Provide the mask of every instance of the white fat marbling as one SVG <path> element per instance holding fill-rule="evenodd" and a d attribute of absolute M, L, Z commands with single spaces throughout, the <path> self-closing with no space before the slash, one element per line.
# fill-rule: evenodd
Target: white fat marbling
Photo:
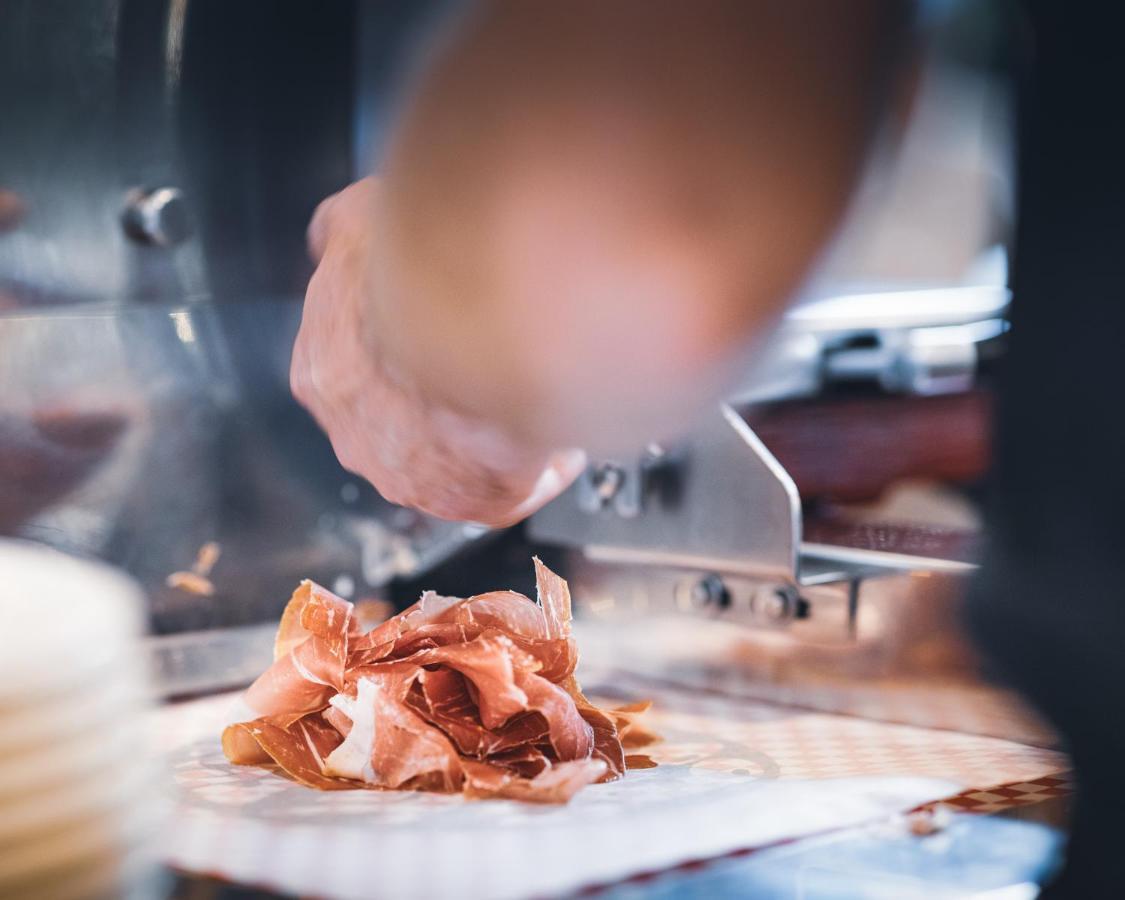
<path fill-rule="evenodd" d="M 352 720 L 352 727 L 344 742 L 324 760 L 324 775 L 337 776 L 372 783 L 376 780 L 372 760 L 375 735 L 375 718 L 376 698 L 379 687 L 373 679 L 361 678 L 357 683 L 357 696 L 353 698 L 341 692 L 331 698 L 330 704 Z"/>

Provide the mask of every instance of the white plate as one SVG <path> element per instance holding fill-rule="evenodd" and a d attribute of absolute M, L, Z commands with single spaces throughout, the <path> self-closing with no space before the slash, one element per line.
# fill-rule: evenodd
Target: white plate
<path fill-rule="evenodd" d="M 0 716 L 18 713 L 41 706 L 45 701 L 60 702 L 72 702 L 78 698 L 92 696 L 106 686 L 123 681 L 131 683 L 141 697 L 151 697 L 150 681 L 138 646 L 94 660 L 95 653 L 84 653 L 82 665 L 63 666 L 49 678 L 41 679 L 31 673 L 0 688 Z M 7 651 L 4 641 L 0 637 L 0 653 Z"/>
<path fill-rule="evenodd" d="M 159 770 L 152 763 L 142 762 L 131 766 L 118 764 L 85 773 L 80 777 L 61 779 L 39 790 L 25 793 L 16 799 L 5 798 L 0 808 L 0 847 L 9 848 L 37 840 L 44 830 L 97 816 L 120 815 L 123 809 L 133 805 L 151 805 L 159 802 L 157 774 Z"/>
<path fill-rule="evenodd" d="M 116 722 L 135 721 L 145 716 L 146 706 L 143 690 L 131 679 L 115 673 L 99 680 L 96 686 L 55 698 L 41 695 L 18 708 L 0 707 L 0 769 L 8 755 L 36 749 L 55 741 L 82 739 L 112 726 Z"/>
<path fill-rule="evenodd" d="M 0 760 L 0 809 L 22 797 L 51 790 L 60 783 L 76 783 L 97 773 L 119 768 L 125 769 L 151 757 L 147 741 L 148 734 L 143 721 L 111 721 L 94 728 L 84 737 L 74 740 L 62 740 L 47 744 L 35 750 L 9 755 Z"/>
<path fill-rule="evenodd" d="M 59 684 L 80 684 L 84 673 L 95 672 L 116 661 L 132 667 L 141 657 L 139 638 L 142 631 L 142 597 L 138 586 L 125 575 L 102 564 L 77 559 L 39 545 L 16 541 L 0 541 L 0 619 L 4 626 L 0 634 L 0 705 Z"/>
<path fill-rule="evenodd" d="M 85 870 L 111 867 L 133 855 L 145 851 L 156 833 L 160 822 L 160 810 L 153 804 L 132 802 L 104 815 L 62 826 L 42 835 L 38 840 L 20 846 L 14 851 L 0 850 L 0 896 L 14 896 L 11 886 L 37 879 L 39 884 L 51 884 L 57 872 L 60 878 Z"/>

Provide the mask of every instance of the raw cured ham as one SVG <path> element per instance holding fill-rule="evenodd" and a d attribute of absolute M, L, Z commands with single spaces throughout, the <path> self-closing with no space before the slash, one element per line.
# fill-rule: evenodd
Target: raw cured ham
<path fill-rule="evenodd" d="M 573 674 L 578 655 L 571 633 L 571 604 L 567 583 L 535 558 L 539 603 L 511 591 L 496 591 L 464 599 L 425 593 L 414 606 L 362 633 L 351 604 L 312 582 L 302 582 L 282 614 L 275 645 L 275 661 L 246 692 L 245 703 L 258 717 L 226 728 L 222 748 L 231 763 L 272 767 L 296 781 L 317 789 L 404 789 L 461 792 L 472 798 L 497 797 L 548 803 L 566 802 L 587 784 L 620 778 L 627 769 L 653 766 L 651 758 L 634 752 L 658 739 L 638 722 L 646 703 L 602 710 L 584 696 Z"/>

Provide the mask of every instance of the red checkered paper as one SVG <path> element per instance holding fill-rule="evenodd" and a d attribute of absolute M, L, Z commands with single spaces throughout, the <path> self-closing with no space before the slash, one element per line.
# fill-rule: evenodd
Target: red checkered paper
<path fill-rule="evenodd" d="M 1070 796 L 1074 791 L 1076 786 L 1072 773 L 1063 772 L 1028 781 L 1018 782 L 993 787 L 985 790 L 975 789 L 966 791 L 928 806 L 935 809 L 942 808 L 961 813 L 990 814 L 1013 808 L 1031 805 L 1051 799 Z"/>
<path fill-rule="evenodd" d="M 957 808 L 993 809 L 1068 789 L 1066 780 L 1046 781 L 1069 767 L 1063 754 L 997 739 L 807 711 L 653 685 L 622 676 L 611 683 L 615 695 L 654 699 L 647 724 L 665 738 L 653 751 L 658 768 L 631 772 L 622 782 L 589 787 L 565 807 L 546 808 L 505 801 L 470 802 L 458 796 L 396 792 L 315 792 L 260 769 L 230 766 L 221 754 L 217 736 L 232 715 L 233 695 L 166 707 L 154 721 L 177 793 L 175 817 L 165 840 L 165 860 L 180 868 L 285 892 L 330 897 L 458 897 L 472 883 L 474 895 L 502 898 L 552 894 L 800 836 L 863 824 L 946 798 Z M 433 855 L 433 865 L 421 865 L 420 848 Z"/>

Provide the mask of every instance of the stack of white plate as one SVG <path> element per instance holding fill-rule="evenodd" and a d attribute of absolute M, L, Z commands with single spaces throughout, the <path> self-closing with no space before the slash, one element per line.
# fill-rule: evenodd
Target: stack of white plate
<path fill-rule="evenodd" d="M 0 541 L 0 898 L 112 898 L 152 896 L 156 883 L 151 844 L 162 808 L 154 790 L 154 767 L 146 739 L 146 681 L 140 642 L 142 607 L 139 590 L 129 579 L 108 568 L 25 543 Z"/>

